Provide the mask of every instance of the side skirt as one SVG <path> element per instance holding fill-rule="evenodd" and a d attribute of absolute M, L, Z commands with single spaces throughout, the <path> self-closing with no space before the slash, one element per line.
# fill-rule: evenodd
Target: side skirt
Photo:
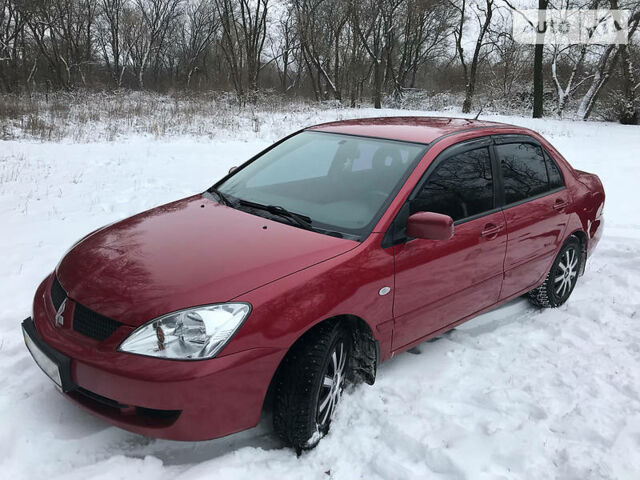
<path fill-rule="evenodd" d="M 470 320 L 482 314 L 495 309 L 507 302 L 513 299 L 523 295 L 531 290 L 531 288 L 527 288 L 501 300 L 494 304 L 465 317 L 442 328 L 420 338 L 402 347 L 392 351 L 390 358 L 392 358 L 398 354 L 406 351 L 424 342 L 451 330 L 457 326 Z"/>

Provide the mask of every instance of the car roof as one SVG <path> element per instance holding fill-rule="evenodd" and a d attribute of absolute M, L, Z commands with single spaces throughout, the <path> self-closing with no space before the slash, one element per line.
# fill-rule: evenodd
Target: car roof
<path fill-rule="evenodd" d="M 307 130 L 371 137 L 427 144 L 442 136 L 466 130 L 481 128 L 513 126 L 507 124 L 482 120 L 442 117 L 413 116 L 405 117 L 383 117 L 354 119 L 331 122 L 308 127 Z"/>

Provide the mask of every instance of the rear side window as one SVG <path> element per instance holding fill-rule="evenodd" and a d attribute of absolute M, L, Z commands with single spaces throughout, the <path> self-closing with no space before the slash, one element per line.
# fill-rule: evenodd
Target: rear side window
<path fill-rule="evenodd" d="M 505 204 L 510 204 L 538 195 L 550 190 L 546 163 L 540 146 L 527 143 L 511 143 L 509 144 L 496 145 L 496 152 L 498 156 L 503 179 L 505 198 Z"/>
<path fill-rule="evenodd" d="M 559 168 L 553 159 L 549 155 L 546 151 L 544 153 L 549 179 L 549 185 L 550 189 L 560 188 L 564 186 L 563 180 Z"/>
<path fill-rule="evenodd" d="M 412 211 L 427 211 L 449 215 L 454 221 L 462 219 L 494 209 L 493 194 L 493 184 L 490 155 L 487 148 L 480 148 L 455 155 L 441 162 L 429 177 L 412 204 Z"/>

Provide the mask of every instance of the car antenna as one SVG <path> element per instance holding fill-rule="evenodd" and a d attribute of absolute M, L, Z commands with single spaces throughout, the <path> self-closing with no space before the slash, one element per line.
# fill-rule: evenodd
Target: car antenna
<path fill-rule="evenodd" d="M 483 104 L 480 108 L 476 115 L 475 114 L 474 120 L 478 120 L 479 117 L 483 110 L 485 106 L 485 104 Z"/>

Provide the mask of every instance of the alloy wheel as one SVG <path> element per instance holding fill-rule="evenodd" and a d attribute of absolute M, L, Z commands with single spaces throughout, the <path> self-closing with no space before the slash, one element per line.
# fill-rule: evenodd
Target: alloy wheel
<path fill-rule="evenodd" d="M 326 431 L 335 411 L 336 406 L 341 396 L 344 384 L 347 355 L 347 350 L 343 341 L 339 341 L 335 346 L 323 376 L 322 383 L 318 397 L 316 421 L 319 431 Z"/>
<path fill-rule="evenodd" d="M 570 293 L 574 285 L 577 278 L 578 255 L 575 248 L 568 248 L 558 263 L 554 277 L 554 284 L 553 288 L 556 295 L 559 299 L 562 299 Z"/>

